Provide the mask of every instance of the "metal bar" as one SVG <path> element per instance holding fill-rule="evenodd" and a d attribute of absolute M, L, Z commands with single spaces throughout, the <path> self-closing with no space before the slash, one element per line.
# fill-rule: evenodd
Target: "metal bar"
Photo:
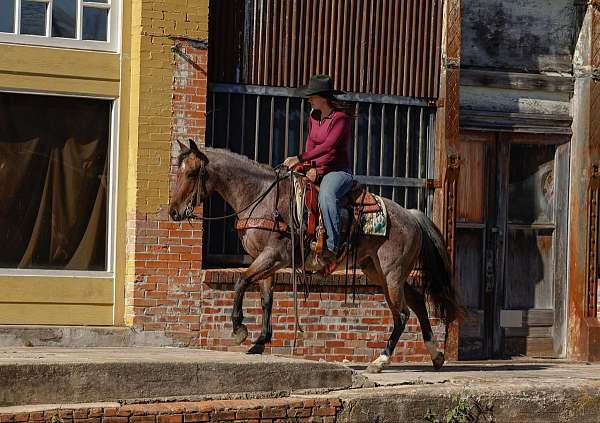
<path fill-rule="evenodd" d="M 309 47 L 308 38 L 310 31 L 310 25 L 308 17 L 308 13 L 310 6 L 310 0 L 304 1 L 305 0 L 300 0 L 301 10 L 301 14 L 300 25 L 303 30 L 303 35 L 301 38 L 301 45 L 299 48 L 300 55 L 298 62 L 298 85 L 305 85 L 307 78 L 307 65 L 308 51 Z"/>
<path fill-rule="evenodd" d="M 420 55 L 422 66 L 421 72 L 417 74 L 420 75 L 420 93 L 419 97 L 429 97 L 430 95 L 428 91 L 428 65 L 430 62 L 429 55 L 432 39 L 431 32 L 426 29 L 430 21 L 430 11 L 431 0 L 427 0 L 425 3 L 425 9 L 422 22 L 423 28 L 422 32 L 424 41 Z"/>
<path fill-rule="evenodd" d="M 271 97 L 270 106 L 270 118 L 269 123 L 270 121 L 269 130 L 269 165 L 273 167 L 273 141 L 274 119 L 274 103 L 275 97 Z"/>
<path fill-rule="evenodd" d="M 381 8 L 383 0 L 376 0 L 375 2 L 374 33 L 373 32 L 373 25 L 372 23 L 370 33 L 373 34 L 373 44 L 374 44 L 372 61 L 369 65 L 369 69 L 370 77 L 369 76 L 370 86 L 369 91 L 378 94 L 380 93 L 379 88 L 379 83 L 381 79 L 381 75 L 379 72 L 379 62 L 381 46 L 382 32 L 381 27 L 382 13 Z"/>
<path fill-rule="evenodd" d="M 258 95 L 256 98 L 256 108 L 255 123 L 254 156 L 254 160 L 258 162 L 259 154 L 259 150 L 260 120 L 259 121 L 260 113 L 260 98 Z"/>
<path fill-rule="evenodd" d="M 437 16 L 436 39 L 436 46 L 434 54 L 435 61 L 434 64 L 434 76 L 433 80 L 434 92 L 433 98 L 437 98 L 439 95 L 440 64 L 441 60 L 441 42 L 442 34 L 443 1 L 439 0 L 436 1 L 437 5 Z"/>
<path fill-rule="evenodd" d="M 348 49 L 348 39 L 349 31 L 353 31 L 349 27 L 351 24 L 351 19 L 352 14 L 350 2 L 352 0 L 343 0 L 340 2 L 342 14 L 342 19 L 340 23 L 340 27 L 342 32 L 341 51 L 341 56 L 336 66 L 336 71 L 339 76 L 336 77 L 340 84 L 340 89 L 344 90 L 348 90 L 348 78 L 350 77 L 351 67 L 349 64 L 352 60 L 351 55 Z M 338 59 L 337 54 L 335 59 Z"/>
<path fill-rule="evenodd" d="M 420 109 L 419 124 L 418 154 L 418 166 L 417 177 L 422 178 L 424 177 L 425 168 L 424 163 L 424 140 L 425 136 L 424 129 L 424 109 Z M 419 210 L 422 210 L 423 205 L 422 202 L 423 201 L 422 194 L 423 194 L 420 189 L 417 194 L 417 202 Z"/>
<path fill-rule="evenodd" d="M 357 172 L 358 150 L 358 136 L 359 132 L 358 127 L 358 118 L 354 120 L 354 136 L 353 157 L 353 174 L 357 175 L 356 174 Z M 355 113 L 358 117 L 359 107 L 359 103 L 356 103 L 355 108 Z"/>
<path fill-rule="evenodd" d="M 411 118 L 411 114 L 412 108 L 408 107 L 407 111 L 406 126 L 406 133 L 405 144 L 406 148 L 405 153 L 405 176 L 408 177 L 410 176 L 410 163 L 411 149 L 410 134 Z M 405 190 L 404 206 L 407 207 L 408 205 L 408 192 L 409 191 Z"/>
<path fill-rule="evenodd" d="M 333 78 L 336 87 L 343 90 L 343 81 L 340 81 L 340 65 L 342 60 L 339 59 L 347 60 L 347 55 L 345 54 L 344 47 L 342 43 L 342 32 L 345 34 L 343 27 L 345 23 L 344 16 L 345 18 L 345 11 L 342 6 L 344 0 L 334 0 L 334 4 L 337 3 L 336 26 L 335 51 L 334 51 L 332 42 L 332 48 L 330 51 L 331 58 L 333 65 Z"/>
<path fill-rule="evenodd" d="M 269 73 L 269 55 L 271 54 L 270 50 L 272 26 L 271 21 L 271 12 L 270 8 L 271 2 L 270 0 L 265 0 L 266 4 L 266 14 L 265 18 L 266 20 L 265 27 L 265 31 L 264 56 L 262 60 L 263 64 L 263 77 L 260 83 L 265 85 L 269 85 Z"/>
<path fill-rule="evenodd" d="M 366 73 L 365 92 L 373 92 L 373 82 L 374 76 L 372 71 L 373 67 L 373 54 L 374 34 L 373 29 L 375 25 L 373 20 L 376 19 L 375 10 L 375 0 L 370 2 L 371 5 L 369 17 L 368 44 L 362 46 L 366 50 L 367 56 L 367 66 Z"/>
<path fill-rule="evenodd" d="M 430 0 L 425 0 L 424 2 L 420 2 L 419 5 L 417 15 L 418 22 L 416 30 L 417 46 L 415 52 L 416 57 L 413 66 L 416 69 L 413 78 L 415 87 L 413 92 L 416 97 L 423 97 L 421 80 L 423 71 L 424 50 L 423 50 L 424 26 L 423 20 L 424 9 L 423 4 L 428 5 Z"/>
<path fill-rule="evenodd" d="M 284 147 L 284 158 L 289 156 L 290 155 L 289 148 L 289 113 L 290 99 L 289 96 L 286 100 L 285 121 L 285 126 Z"/>
<path fill-rule="evenodd" d="M 384 169 L 385 147 L 385 111 L 387 105 L 383 104 L 381 110 L 380 145 L 379 169 L 379 175 L 384 177 Z M 382 188 L 380 185 L 379 191 L 379 195 L 382 195 Z"/>
<path fill-rule="evenodd" d="M 329 25 L 330 30 L 326 32 L 326 37 L 327 43 L 326 45 L 327 49 L 323 51 L 327 56 L 327 67 L 325 67 L 325 61 L 323 61 L 323 68 L 327 70 L 327 75 L 333 75 L 333 57 L 334 55 L 333 48 L 335 44 L 335 35 L 337 31 L 334 25 L 336 20 L 335 16 L 335 6 L 336 0 L 327 0 L 328 5 L 325 16 L 325 26 Z M 338 83 L 334 78 L 333 83 Z"/>
<path fill-rule="evenodd" d="M 409 83 L 408 78 L 409 78 L 410 56 L 409 58 L 410 48 L 410 40 L 412 29 L 409 19 L 412 14 L 413 4 L 413 0 L 407 0 L 407 6 L 406 13 L 403 21 L 404 25 L 404 48 L 403 71 L 402 94 L 404 96 L 410 96 L 410 93 L 408 89 Z"/>
<path fill-rule="evenodd" d="M 213 92 L 262 95 L 288 97 L 296 97 L 297 93 L 295 88 L 279 87 L 256 85 L 246 85 L 215 83 L 209 83 L 208 86 L 209 91 Z M 424 107 L 431 106 L 428 100 L 397 96 L 376 95 L 365 93 L 348 93 L 337 97 L 343 100 L 354 102 L 364 102 L 386 104 L 394 104 L 407 106 Z"/>
<path fill-rule="evenodd" d="M 226 131 L 225 148 L 229 150 L 230 132 L 231 111 L 231 93 L 227 93 L 227 111 L 226 120 L 227 124 Z"/>
<path fill-rule="evenodd" d="M 393 38 L 391 46 L 391 51 L 392 57 L 389 65 L 390 79 L 390 84 L 387 88 L 387 94 L 393 95 L 397 93 L 396 81 L 396 77 L 398 73 L 399 69 L 397 67 L 397 60 L 400 47 L 398 43 L 398 35 L 401 24 L 399 17 L 400 8 L 404 2 L 398 2 L 392 1 L 393 13 L 392 21 L 393 29 Z"/>
<path fill-rule="evenodd" d="M 253 45 L 250 51 L 253 52 L 252 57 L 252 73 L 250 79 L 245 83 L 257 84 L 258 76 L 258 58 L 260 55 L 260 53 L 257 54 L 262 48 L 260 36 L 260 29 L 262 25 L 262 16 L 259 12 L 259 5 L 263 0 L 253 0 L 253 19 L 252 23 L 253 27 L 252 34 L 253 41 Z M 260 18 L 261 22 L 258 22 Z"/>
<path fill-rule="evenodd" d="M 246 105 L 246 95 L 242 95 L 241 116 L 241 120 L 240 124 L 241 124 L 240 150 L 240 154 L 244 155 L 245 153 L 245 121 L 246 109 L 245 111 Z"/>
<path fill-rule="evenodd" d="M 358 89 L 357 91 L 366 92 L 365 81 L 366 76 L 365 71 L 366 71 L 365 66 L 365 54 L 370 50 L 370 46 L 366 46 L 367 40 L 366 36 L 367 28 L 367 18 L 368 14 L 366 10 L 363 9 L 362 17 L 361 32 L 361 40 L 358 46 L 358 51 L 360 51 L 360 79 Z M 372 8 L 372 2 L 371 5 Z"/>
<path fill-rule="evenodd" d="M 437 6 L 436 8 L 437 0 L 432 0 L 432 2 L 429 19 L 429 31 L 430 37 L 428 45 L 429 50 L 427 55 L 428 59 L 427 81 L 426 94 L 427 97 L 434 97 L 433 88 L 433 64 L 435 60 L 434 56 L 435 54 L 436 33 L 435 28 Z"/>
<path fill-rule="evenodd" d="M 323 4 L 325 0 L 321 0 L 317 2 L 319 3 L 318 12 L 318 18 L 316 23 L 318 24 L 317 36 L 316 53 L 316 73 L 322 73 L 323 42 L 323 36 L 329 32 L 327 30 L 323 24 L 324 18 L 324 8 Z"/>
<path fill-rule="evenodd" d="M 286 78 L 284 85 L 289 86 L 296 86 L 300 85 L 296 78 L 296 62 L 298 59 L 297 54 L 296 47 L 299 43 L 299 34 L 298 32 L 300 28 L 298 24 L 298 1 L 294 0 L 293 5 L 291 21 L 290 27 L 291 35 L 291 56 L 289 62 L 289 82 Z M 300 3 L 304 3 L 304 0 L 301 0 Z"/>
<path fill-rule="evenodd" d="M 268 50 L 271 57 L 271 66 L 269 74 L 269 85 L 273 85 L 275 86 L 279 85 L 278 78 L 279 74 L 278 69 L 279 60 L 281 53 L 281 42 L 282 38 L 280 33 L 281 29 L 279 23 L 280 8 L 282 3 L 275 0 L 273 0 L 272 6 L 273 8 L 273 22 L 271 26 L 272 44 L 272 48 Z"/>
<path fill-rule="evenodd" d="M 398 25 L 399 27 L 399 37 L 398 48 L 399 50 L 396 64 L 396 68 L 398 73 L 397 85 L 395 95 L 404 95 L 404 69 L 406 52 L 405 39 L 406 23 L 407 5 L 407 1 L 401 1 L 400 4 L 400 20 Z"/>
<path fill-rule="evenodd" d="M 395 20 L 395 10 L 397 7 L 397 2 L 391 0 L 389 3 L 388 10 L 386 14 L 387 26 L 387 30 L 386 51 L 384 56 L 385 64 L 384 71 L 385 75 L 385 79 L 383 83 L 382 93 L 387 94 L 392 94 L 391 89 L 391 78 L 394 71 L 392 68 L 393 59 L 393 55 L 395 52 L 394 38 L 396 29 Z"/>
<path fill-rule="evenodd" d="M 312 3 L 312 13 L 307 16 L 307 20 L 311 23 L 311 29 L 310 46 L 309 50 L 310 52 L 308 64 L 309 68 L 308 76 L 315 74 L 315 54 L 321 54 L 317 51 L 318 47 L 317 32 L 317 28 L 318 20 L 313 19 L 317 15 L 318 11 L 318 7 L 317 2 L 320 0 L 309 0 L 314 3 Z"/>
<path fill-rule="evenodd" d="M 277 76 L 277 85 L 283 85 L 285 60 L 287 59 L 289 38 L 289 26 L 284 25 L 287 18 L 286 13 L 289 5 L 289 1 L 284 2 L 279 2 L 280 9 L 279 18 L 279 31 L 275 34 L 279 39 L 278 53 Z"/>
<path fill-rule="evenodd" d="M 396 177 L 398 173 L 397 172 L 397 157 L 398 135 L 398 112 L 399 106 L 395 104 L 394 109 L 394 119 L 393 142 L 393 151 L 392 176 Z M 397 189 L 394 187 L 392 191 L 392 199 L 396 202 L 397 193 Z"/>
<path fill-rule="evenodd" d="M 354 178 L 363 184 L 370 185 L 378 185 L 394 187 L 423 188 L 427 188 L 429 184 L 428 179 L 413 178 L 399 177 L 377 176 L 359 175 L 355 175 Z"/>
<path fill-rule="evenodd" d="M 413 6 L 412 10 L 410 46 L 409 50 L 410 52 L 409 72 L 408 81 L 409 86 L 407 95 L 411 96 L 415 96 L 414 81 L 416 76 L 415 73 L 416 44 L 417 40 L 416 38 L 418 29 L 416 28 L 417 24 L 418 14 L 418 5 L 420 2 L 420 0 L 412 0 L 412 6 Z"/>
<path fill-rule="evenodd" d="M 370 165 L 370 153 L 372 150 L 372 124 L 371 126 L 372 118 L 372 109 L 373 105 L 369 103 L 368 110 L 368 118 L 367 141 L 367 156 L 366 171 L 367 175 L 371 176 Z"/>
<path fill-rule="evenodd" d="M 353 55 L 353 64 L 354 62 L 352 78 L 350 81 L 349 90 L 355 92 L 359 91 L 359 82 L 361 69 L 359 65 L 361 53 L 360 44 L 361 25 L 360 17 L 365 14 L 358 13 L 358 10 L 362 10 L 362 0 L 352 0 L 356 2 L 356 13 L 352 16 L 352 21 L 356 23 L 355 28 L 353 34 L 353 49 L 352 47 Z"/>
<path fill-rule="evenodd" d="M 300 130 L 299 131 L 300 135 L 299 146 L 299 151 L 300 153 L 304 152 L 304 147 L 306 135 L 305 137 L 304 132 L 304 107 L 305 103 L 304 100 L 300 100 L 300 107 L 299 126 Z"/>

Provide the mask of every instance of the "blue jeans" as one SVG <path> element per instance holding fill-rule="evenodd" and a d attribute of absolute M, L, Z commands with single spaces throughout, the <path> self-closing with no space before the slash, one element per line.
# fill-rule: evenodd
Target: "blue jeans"
<path fill-rule="evenodd" d="M 338 200 L 351 190 L 353 178 L 350 173 L 343 171 L 333 171 L 324 175 L 320 184 L 320 191 L 318 197 L 319 205 L 321 209 L 323 221 L 327 236 L 327 248 L 337 255 L 339 249 L 341 226 L 339 204 Z"/>

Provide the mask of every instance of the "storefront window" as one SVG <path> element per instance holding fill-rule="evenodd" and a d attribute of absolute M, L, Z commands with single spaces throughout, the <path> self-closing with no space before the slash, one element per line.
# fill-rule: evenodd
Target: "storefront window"
<path fill-rule="evenodd" d="M 82 270 L 105 271 L 107 266 L 107 195 L 109 160 L 111 101 L 35 95 L 0 93 L 0 268 Z"/>

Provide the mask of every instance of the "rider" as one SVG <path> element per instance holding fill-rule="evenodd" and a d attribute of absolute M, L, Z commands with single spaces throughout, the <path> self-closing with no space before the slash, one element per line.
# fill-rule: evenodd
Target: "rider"
<path fill-rule="evenodd" d="M 336 99 L 335 95 L 344 93 L 334 89 L 331 77 L 327 75 L 314 75 L 309 79 L 309 84 L 298 91 L 301 96 L 307 97 L 312 109 L 308 121 L 309 132 L 307 139 L 305 152 L 296 156 L 288 157 L 283 164 L 291 169 L 300 163 L 309 162 L 316 168 L 320 182 L 320 190 L 318 199 L 327 236 L 326 247 L 323 252 L 323 260 L 326 266 L 336 259 L 339 251 L 341 224 L 340 220 L 339 199 L 351 190 L 353 181 L 349 156 L 349 147 L 351 131 L 351 126 L 350 122 L 354 114 L 354 106 L 349 103 Z"/>

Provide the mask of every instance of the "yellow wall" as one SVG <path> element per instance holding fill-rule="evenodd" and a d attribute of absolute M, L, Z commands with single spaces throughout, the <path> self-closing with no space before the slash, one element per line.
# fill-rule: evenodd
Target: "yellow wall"
<path fill-rule="evenodd" d="M 125 251 L 135 235 L 135 216 L 158 213 L 161 205 L 168 203 L 168 176 L 170 156 L 171 124 L 171 101 L 173 78 L 173 53 L 170 48 L 177 42 L 171 37 L 183 36 L 208 39 L 208 0 L 123 0 L 122 23 L 122 45 L 120 53 L 100 52 L 20 45 L 0 44 L 0 90 L 91 96 L 117 99 L 120 107 L 119 114 L 117 205 L 115 228 L 116 259 L 114 265 L 114 277 L 30 276 L 0 276 L 0 324 L 52 324 L 121 325 L 125 323 L 125 283 L 134 279 L 135 253 Z"/>

